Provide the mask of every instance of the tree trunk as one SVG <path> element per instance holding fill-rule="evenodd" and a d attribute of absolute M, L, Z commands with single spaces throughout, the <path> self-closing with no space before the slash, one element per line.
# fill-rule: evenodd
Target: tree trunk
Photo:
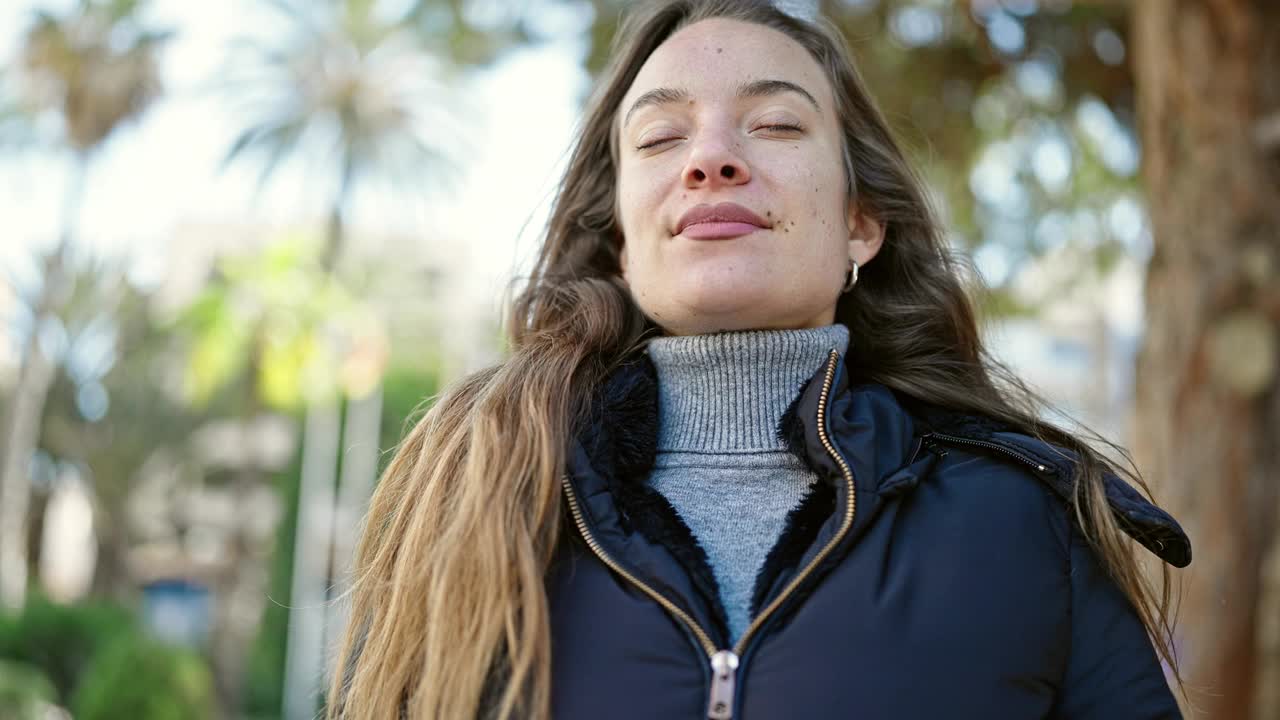
<path fill-rule="evenodd" d="M 30 501 L 29 462 L 38 441 L 39 429 L 46 397 L 54 376 L 54 367 L 38 346 L 34 333 L 28 342 L 29 346 L 19 372 L 17 385 L 10 405 L 5 431 L 3 478 L 0 482 L 0 602 L 5 609 L 17 611 L 22 607 L 26 593 L 29 565 L 27 536 Z"/>
<path fill-rule="evenodd" d="M 349 602 L 342 596 L 351 588 L 354 556 L 362 523 L 375 482 L 380 454 L 379 441 L 381 427 L 382 385 L 378 386 L 362 397 L 352 398 L 348 401 L 342 444 L 341 474 L 333 526 L 333 545 L 331 598 L 344 598 L 328 603 L 325 622 L 325 654 L 324 677 L 330 677 L 335 670 L 332 664 L 338 653 L 338 646 L 349 619 Z"/>
<path fill-rule="evenodd" d="M 340 411 L 337 402 L 318 400 L 309 404 L 306 413 L 292 584 L 290 593 L 283 714 L 284 720 L 309 720 L 315 716 L 322 688 L 322 669 L 324 665 L 324 624 L 326 616 L 327 594 L 336 468 L 340 431 Z"/>
<path fill-rule="evenodd" d="M 1280 616 L 1280 593 L 1264 572 L 1276 552 L 1275 526 L 1280 480 L 1280 388 L 1276 385 L 1280 338 L 1280 153 L 1273 129 L 1280 98 L 1280 4 L 1270 0 L 1155 0 L 1134 3 L 1135 66 L 1145 186 L 1148 192 L 1154 244 L 1146 288 L 1147 334 L 1139 357 L 1134 450 L 1158 495 L 1184 524 L 1195 546 L 1195 562 L 1184 574 L 1177 633 L 1178 651 L 1195 717 L 1244 720 L 1280 717 L 1280 710 L 1263 690 L 1278 684 L 1274 638 L 1264 637 L 1265 619 Z"/>
<path fill-rule="evenodd" d="M 90 156 L 82 153 L 76 157 L 64 198 L 61 236 L 58 247 L 46 260 L 42 288 L 32 310 L 33 321 L 19 368 L 17 383 L 3 425 L 3 445 L 0 449 L 0 609 L 19 610 L 25 601 L 29 567 L 27 535 L 30 492 L 29 465 L 38 443 L 48 392 L 56 376 L 55 359 L 47 357 L 39 339 L 41 328 L 57 318 L 67 295 L 69 253 L 76 230 L 76 222 L 83 197 Z"/>
<path fill-rule="evenodd" d="M 325 643 L 329 580 L 332 576 L 333 518 L 335 511 L 336 466 L 340 458 L 339 446 L 341 409 L 336 398 L 322 392 L 319 397 L 308 397 L 303 438 L 303 455 L 290 601 L 283 712 L 284 720 L 308 720 L 313 717 L 323 691 Z M 326 235 L 320 258 L 321 270 L 327 281 L 332 279 L 345 239 L 344 212 L 354 180 L 354 163 L 348 152 L 344 157 L 336 195 L 330 210 Z"/>

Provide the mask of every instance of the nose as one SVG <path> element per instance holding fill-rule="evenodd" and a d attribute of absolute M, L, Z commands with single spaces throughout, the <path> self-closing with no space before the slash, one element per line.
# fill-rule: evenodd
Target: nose
<path fill-rule="evenodd" d="M 750 178 L 750 171 L 747 164 L 738 151 L 741 147 L 740 142 L 726 138 L 723 133 L 708 131 L 696 142 L 688 158 L 682 174 L 685 186 L 690 189 L 699 188 L 713 188 L 721 186 L 738 185 L 748 182 Z"/>

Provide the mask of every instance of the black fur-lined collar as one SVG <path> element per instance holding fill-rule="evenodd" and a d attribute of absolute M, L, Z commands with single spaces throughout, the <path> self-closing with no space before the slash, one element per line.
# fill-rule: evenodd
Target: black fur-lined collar
<path fill-rule="evenodd" d="M 618 367 L 596 391 L 589 413 L 579 431 L 578 435 L 593 467 L 599 472 L 629 482 L 643 482 L 653 468 L 656 459 L 659 417 L 656 368 L 645 352 L 638 352 Z"/>
<path fill-rule="evenodd" d="M 629 482 L 644 482 L 656 462 L 659 418 L 657 369 L 646 352 L 638 352 L 618 367 L 596 391 L 589 414 L 577 433 L 595 469 Z M 780 419 L 776 434 L 790 453 L 812 468 L 806 449 L 805 429 L 803 420 L 798 413 L 801 400 L 816 378 L 816 374 L 797 388 L 797 395 Z"/>
<path fill-rule="evenodd" d="M 665 548 L 685 570 L 710 612 L 715 631 L 722 638 L 728 637 L 728 624 L 717 581 L 705 550 L 668 500 L 646 482 L 656 460 L 659 415 L 656 367 L 642 351 L 620 366 L 600 387 L 578 436 L 592 469 L 603 478 L 614 500 L 622 532 L 637 532 L 651 542 Z"/>

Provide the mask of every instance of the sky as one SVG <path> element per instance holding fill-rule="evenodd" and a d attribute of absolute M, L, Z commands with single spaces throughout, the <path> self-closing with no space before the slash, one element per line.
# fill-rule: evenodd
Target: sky
<path fill-rule="evenodd" d="M 94 167 L 80 222 L 82 245 L 100 256 L 128 258 L 138 278 L 164 274 L 176 228 L 186 225 L 288 225 L 322 218 L 324 194 L 308 183 L 307 168 L 298 163 L 282 167 L 278 178 L 257 195 L 257 167 L 252 161 L 219 168 L 240 124 L 229 105 L 204 90 L 220 71 L 225 44 L 246 28 L 271 24 L 258 3 L 239 0 L 209 3 L 154 0 L 149 13 L 154 25 L 178 31 L 165 52 L 163 67 L 166 94 L 137 124 L 120 129 Z M 466 245 L 445 250 L 485 259 L 495 275 L 508 274 L 528 256 L 566 152 L 577 115 L 577 97 L 587 80 L 578 60 L 583 49 L 571 41 L 512 52 L 493 67 L 473 74 L 462 89 L 469 137 L 447 140 L 465 154 L 459 173 L 444 186 L 434 178 L 423 178 L 420 204 L 371 192 L 356 198 L 353 224 L 369 234 L 397 233 L 431 242 Z M 0 262 L 11 272 L 30 274 L 32 251 L 49 247 L 56 238 L 66 174 L 64 162 L 40 152 L 0 160 L 0 215 L 6 218 L 7 238 L 0 245 Z M 59 8 L 67 2 L 16 3 L 0 2 L 0 58 L 11 59 L 34 7 Z"/>

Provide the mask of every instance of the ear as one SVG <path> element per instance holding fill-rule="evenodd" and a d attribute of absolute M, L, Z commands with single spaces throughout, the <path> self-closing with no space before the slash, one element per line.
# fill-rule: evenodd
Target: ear
<path fill-rule="evenodd" d="M 885 230 L 884 224 L 870 215 L 860 210 L 856 203 L 850 201 L 847 219 L 849 234 L 849 255 L 860 267 L 864 266 L 872 260 L 878 252 L 884 240 Z"/>

